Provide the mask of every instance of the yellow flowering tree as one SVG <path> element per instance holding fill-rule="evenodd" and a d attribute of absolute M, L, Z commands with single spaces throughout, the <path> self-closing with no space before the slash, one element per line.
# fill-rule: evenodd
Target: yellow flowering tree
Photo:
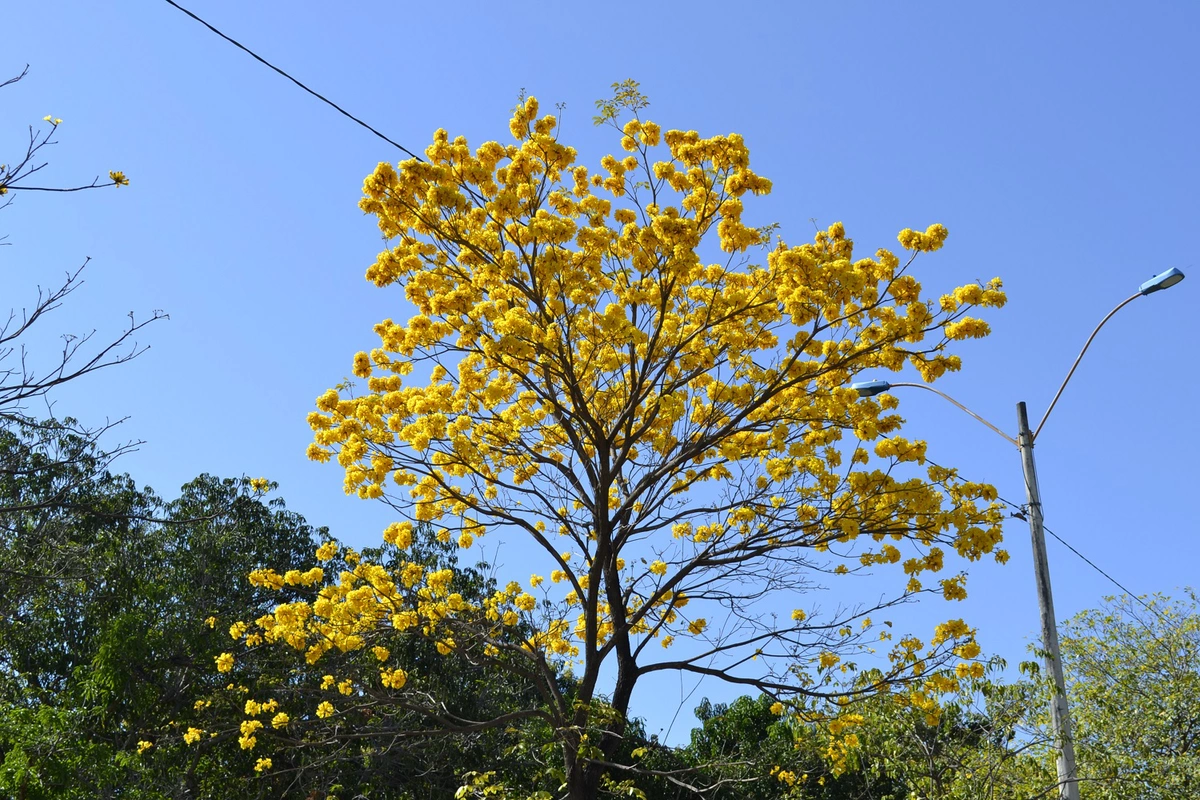
<path fill-rule="evenodd" d="M 1004 305 L 1000 283 L 962 286 L 930 300 L 911 271 L 916 257 L 940 249 L 948 232 L 940 225 L 900 232 L 902 251 L 858 255 L 840 222 L 793 247 L 744 219 L 744 204 L 771 191 L 771 182 L 752 170 L 744 138 L 666 129 L 644 117 L 647 100 L 630 80 L 598 107 L 597 123 L 614 128 L 622 151 L 589 170 L 532 97 L 523 98 L 510 121 L 511 143 L 487 142 L 475 148 L 439 129 L 424 158 L 380 165 L 365 181 L 362 209 L 376 217 L 388 245 L 365 275 L 379 288 L 402 287 L 416 314 L 376 325 L 380 346 L 353 359 L 357 379 L 322 394 L 309 421 L 316 435 L 308 457 L 341 465 L 347 492 L 389 503 L 398 517 L 382 536 L 404 551 L 421 523 L 465 548 L 486 535 L 522 545 L 535 574 L 472 604 L 449 590 L 452 574 L 403 563 L 393 570 L 362 562 L 301 608 L 289 603 L 255 624 L 265 639 L 296 647 L 313 663 L 332 650 L 366 649 L 387 630 L 435 640 L 438 649 L 537 688 L 539 703 L 496 720 L 447 719 L 403 666 L 382 658 L 378 682 L 460 732 L 530 721 L 549 729 L 562 752 L 558 776 L 572 798 L 594 797 L 604 786 L 624 788 L 638 765 L 614 762 L 637 683 L 658 672 L 708 676 L 777 697 L 779 713 L 810 711 L 818 701 L 924 679 L 936 669 L 979 652 L 968 625 L 945 625 L 928 643 L 909 635 L 890 645 L 877 678 L 855 684 L 852 657 L 880 638 L 869 615 L 925 591 L 963 598 L 963 574 L 934 580 L 952 554 L 971 561 L 993 552 L 1002 535 L 994 490 L 926 462 L 924 442 L 904 439 L 894 396 L 861 399 L 847 386 L 861 372 L 913 368 L 929 383 L 962 365 L 953 345 L 989 332 L 971 310 Z M 818 579 L 893 565 L 902 574 L 891 596 L 821 615 L 801 606 Z M 573 672 L 569 688 L 557 676 L 564 664 Z"/>

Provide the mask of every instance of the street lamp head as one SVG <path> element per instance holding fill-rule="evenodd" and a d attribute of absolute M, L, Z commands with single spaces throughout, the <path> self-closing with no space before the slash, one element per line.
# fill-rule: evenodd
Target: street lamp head
<path fill-rule="evenodd" d="M 889 390 L 892 386 L 889 382 L 881 380 L 858 382 L 850 384 L 849 388 L 857 392 L 860 397 L 872 397 Z"/>
<path fill-rule="evenodd" d="M 1157 275 L 1143 283 L 1139 288 L 1140 294 L 1145 295 L 1158 291 L 1169 288 L 1182 281 L 1185 276 L 1183 272 L 1176 268 L 1172 268 Z"/>

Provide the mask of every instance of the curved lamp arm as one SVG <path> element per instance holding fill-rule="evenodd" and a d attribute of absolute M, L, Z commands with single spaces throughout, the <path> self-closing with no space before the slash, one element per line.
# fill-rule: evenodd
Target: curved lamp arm
<path fill-rule="evenodd" d="M 889 390 L 894 387 L 909 387 L 927 390 L 943 398 L 962 410 L 998 434 L 1011 444 L 1020 447 L 1018 441 L 1007 434 L 1004 431 L 947 394 L 922 383 L 897 383 L 893 384 L 882 380 L 869 381 L 853 383 L 848 387 L 862 397 L 871 397 Z"/>
<path fill-rule="evenodd" d="M 1185 277 L 1184 273 L 1176 268 L 1172 268 L 1144 282 L 1137 293 L 1126 299 L 1104 317 L 1088 338 L 1042 419 L 1030 436 L 1030 444 L 1037 437 L 1087 350 L 1099 331 L 1121 308 L 1141 296 L 1157 292 L 1171 287 L 1182 281 Z M 919 388 L 935 393 L 959 408 L 1000 435 L 1007 441 L 1019 447 L 1019 442 L 988 421 L 948 395 L 925 384 L 917 383 L 898 383 L 894 384 L 881 380 L 852 383 L 849 388 L 857 392 L 860 397 L 871 397 L 886 391 L 895 386 Z"/>
<path fill-rule="evenodd" d="M 919 383 L 896 383 L 889 385 L 899 387 L 910 387 L 923 389 L 934 393 L 948 401 L 997 433 L 1007 441 L 1015 446 L 1019 446 L 1017 440 L 1007 434 L 1001 429 L 950 396 L 939 390 L 927 385 Z"/>
<path fill-rule="evenodd" d="M 1108 313 L 1096 327 L 1088 338 L 1054 397 L 1043 417 L 1032 434 L 1031 439 L 1035 440 L 1044 425 L 1090 345 L 1102 327 L 1122 308 L 1134 300 L 1142 296 L 1141 291 L 1129 297 Z"/>
<path fill-rule="evenodd" d="M 1139 297 L 1157 292 L 1171 287 L 1182 281 L 1185 277 L 1184 273 L 1175 267 L 1154 276 L 1141 285 L 1138 292 L 1125 300 L 1113 309 L 1097 326 L 1090 335 L 1048 408 L 1031 437 L 1031 441 L 1035 440 L 1091 343 L 1104 324 L 1126 305 Z"/>

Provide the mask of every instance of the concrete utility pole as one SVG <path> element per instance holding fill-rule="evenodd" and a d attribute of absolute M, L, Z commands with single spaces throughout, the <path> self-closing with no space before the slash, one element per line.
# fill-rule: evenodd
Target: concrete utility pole
<path fill-rule="evenodd" d="M 1040 613 L 1045 666 L 1052 676 L 1054 684 L 1054 695 L 1051 706 L 1051 725 L 1058 754 L 1056 765 L 1061 800 L 1079 800 L 1073 733 L 1061 661 L 1044 534 L 1042 507 L 1033 453 L 1033 434 L 1030 430 L 1025 402 L 1017 403 L 1019 431 L 1018 437 L 1028 504 L 1027 514 L 1031 532 L 1037 595 Z"/>

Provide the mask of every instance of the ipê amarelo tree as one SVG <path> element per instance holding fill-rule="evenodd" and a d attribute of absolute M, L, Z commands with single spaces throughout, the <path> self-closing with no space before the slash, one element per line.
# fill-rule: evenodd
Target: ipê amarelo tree
<path fill-rule="evenodd" d="M 868 675 L 848 659 L 891 635 L 875 630 L 871 615 L 925 591 L 961 600 L 964 574 L 938 580 L 947 550 L 966 560 L 1004 556 L 994 489 L 925 461 L 925 443 L 901 438 L 896 398 L 861 399 L 847 386 L 859 372 L 915 368 L 928 383 L 961 366 L 952 344 L 990 331 L 971 309 L 1004 305 L 1000 282 L 962 286 L 929 301 L 910 269 L 917 256 L 940 249 L 948 232 L 940 225 L 900 232 L 903 257 L 884 250 L 857 259 L 841 223 L 816 234 L 814 242 L 791 247 L 743 220 L 743 200 L 770 192 L 771 182 L 752 171 L 743 138 L 662 129 L 643 117 L 648 102 L 631 80 L 598 106 L 597 122 L 617 129 L 623 156 L 604 156 L 597 172 L 580 165 L 534 97 L 522 98 L 510 123 L 514 143 L 469 145 L 439 129 L 422 159 L 380 165 L 365 181 L 362 209 L 377 218 L 388 245 L 366 274 L 379 288 L 402 287 L 417 314 L 376 324 L 380 347 L 354 356 L 354 382 L 327 391 L 308 420 L 316 434 L 308 457 L 344 467 L 346 492 L 389 503 L 399 517 L 383 538 L 404 549 L 421 523 L 465 548 L 484 536 L 526 540 L 520 551 L 537 572 L 474 605 L 449 590 L 452 575 L 413 564 L 389 571 L 365 562 L 322 587 L 304 609 L 290 603 L 257 623 L 267 641 L 290 644 L 315 662 L 332 649 L 371 648 L 374 636 L 399 630 L 434 639 L 439 649 L 537 687 L 539 703 L 492 720 L 456 719 L 381 647 L 379 679 L 332 698 L 321 718 L 336 722 L 341 709 L 380 692 L 404 697 L 445 732 L 531 724 L 552 736 L 562 751 L 554 776 L 569 798 L 593 798 L 605 787 L 628 789 L 640 766 L 615 761 L 638 680 L 662 672 L 704 675 L 777 697 L 777 713 L 812 711 L 822 702 L 904 686 L 910 701 L 936 712 L 937 671 L 958 660 L 959 675 L 980 671 L 973 629 L 957 619 L 940 626 L 927 643 L 911 635 L 890 643 Z M 901 572 L 892 595 L 816 615 L 805 595 L 819 581 L 892 563 Z M 267 571 L 256 581 L 285 582 Z"/>

